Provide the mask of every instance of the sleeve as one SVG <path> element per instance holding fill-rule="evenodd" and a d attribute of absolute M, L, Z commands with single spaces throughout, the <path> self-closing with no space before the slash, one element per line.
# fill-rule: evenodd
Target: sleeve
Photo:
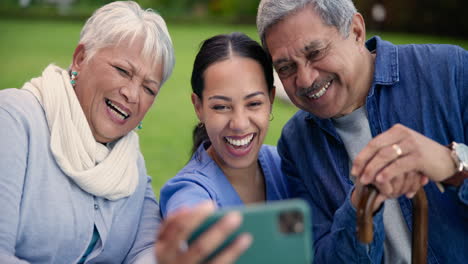
<path fill-rule="evenodd" d="M 26 171 L 28 145 L 27 135 L 25 127 L 7 111 L 0 106 L 0 197 L 1 210 L 0 217 L 0 263 L 26 263 L 28 262 L 18 259 L 15 255 L 16 239 L 20 216 L 20 207 L 25 175 Z"/>
<path fill-rule="evenodd" d="M 354 189 L 351 189 L 342 205 L 334 212 L 318 197 L 320 194 L 312 195 L 310 190 L 308 190 L 306 185 L 298 169 L 301 165 L 296 163 L 293 157 L 294 153 L 292 149 L 288 144 L 288 140 L 296 138 L 285 134 L 283 129 L 283 133 L 278 143 L 278 151 L 282 160 L 282 170 L 286 176 L 292 197 L 300 198 L 307 201 L 311 209 L 314 258 L 314 263 L 380 263 L 383 255 L 383 243 L 385 236 L 383 228 L 383 209 L 380 209 L 374 216 L 374 240 L 370 245 L 366 245 L 359 242 L 356 235 L 356 211 L 350 201 L 351 194 Z M 323 195 L 334 195 L 331 193 L 326 193 Z"/>
<path fill-rule="evenodd" d="M 124 262 L 125 263 L 139 263 L 143 264 L 156 263 L 154 252 L 154 246 L 161 221 L 161 217 L 159 207 L 152 188 L 151 181 L 151 177 L 147 176 L 147 182 L 139 226 L 134 243 Z M 144 172 L 146 176 L 146 168 Z"/>
<path fill-rule="evenodd" d="M 462 113 L 463 126 L 465 138 L 464 144 L 468 145 L 468 106 L 467 108 L 468 102 L 468 51 L 464 50 L 465 49 L 460 48 L 461 67 L 461 74 L 460 83 L 461 91 L 460 89 L 461 99 L 461 106 L 464 110 Z M 468 179 L 465 179 L 463 183 L 458 190 L 458 195 L 461 201 L 466 205 L 468 205 Z"/>
<path fill-rule="evenodd" d="M 204 201 L 210 200 L 214 200 L 207 188 L 202 184 L 191 179 L 196 177 L 192 174 L 191 177 L 187 177 L 184 175 L 178 175 L 177 177 L 173 178 L 166 183 L 162 188 L 160 192 L 160 202 L 162 217 L 165 218 L 169 214 L 175 211 L 180 208 L 185 207 L 192 207 Z"/>

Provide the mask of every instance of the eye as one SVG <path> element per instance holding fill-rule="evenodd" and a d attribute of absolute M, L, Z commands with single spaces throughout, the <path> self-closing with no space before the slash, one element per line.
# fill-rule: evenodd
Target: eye
<path fill-rule="evenodd" d="M 276 70 L 279 76 L 283 78 L 287 77 L 294 73 L 295 71 L 295 64 L 287 64 L 289 65 L 284 65 L 277 68 Z"/>
<path fill-rule="evenodd" d="M 307 54 L 307 59 L 310 60 L 315 60 L 319 57 L 320 53 L 320 50 L 316 50 L 314 51 L 313 51 Z"/>
<path fill-rule="evenodd" d="M 120 74 L 127 77 L 131 77 L 129 72 L 126 70 L 117 66 L 113 66 Z"/>
<path fill-rule="evenodd" d="M 264 103 L 260 101 L 253 101 L 255 102 L 250 102 L 246 105 L 251 108 L 255 108 L 260 106 Z"/>
<path fill-rule="evenodd" d="M 143 86 L 143 88 L 144 88 L 146 92 L 152 96 L 156 96 L 156 92 L 152 90 L 152 89 L 147 86 Z"/>
<path fill-rule="evenodd" d="M 222 105 L 216 104 L 218 105 L 213 105 L 211 108 L 216 111 L 225 111 L 229 110 L 229 107 L 226 105 Z"/>

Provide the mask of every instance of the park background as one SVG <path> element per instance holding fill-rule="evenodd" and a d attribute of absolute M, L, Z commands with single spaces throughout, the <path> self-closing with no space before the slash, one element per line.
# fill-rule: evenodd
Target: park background
<path fill-rule="evenodd" d="M 191 90 L 190 79 L 193 60 L 201 42 L 205 39 L 216 34 L 241 31 L 258 41 L 255 25 L 255 16 L 259 0 L 139 0 L 141 6 L 157 10 L 166 20 L 174 45 L 176 57 L 176 65 L 172 76 L 163 87 L 154 104 L 144 120 L 143 129 L 139 131 L 141 148 L 145 158 L 148 172 L 152 177 L 155 194 L 159 196 L 159 188 L 180 170 L 190 158 L 191 140 L 191 132 L 197 121 L 190 99 Z M 112 1 L 104 0 L 0 0 L 0 89 L 12 87 L 18 88 L 33 77 L 38 76 L 49 63 L 54 63 L 64 68 L 68 67 L 71 61 L 73 52 L 77 44 L 81 28 L 94 9 Z M 466 16 L 468 9 L 468 1 L 464 0 L 354 0 L 355 4 L 364 17 L 368 28 L 368 36 L 377 35 L 396 44 L 415 43 L 443 43 L 459 45 L 468 50 L 468 20 Z M 280 135 L 282 127 L 297 109 L 286 101 L 276 99 L 273 109 L 274 119 L 271 123 L 265 143 L 275 145 Z"/>

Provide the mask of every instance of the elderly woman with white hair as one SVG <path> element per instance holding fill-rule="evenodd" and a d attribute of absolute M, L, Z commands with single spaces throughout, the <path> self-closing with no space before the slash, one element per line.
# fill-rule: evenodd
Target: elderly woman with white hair
<path fill-rule="evenodd" d="M 206 204 L 192 210 L 184 210 L 165 221 L 160 228 L 160 213 L 139 147 L 137 134 L 133 130 L 138 126 L 153 103 L 162 85 L 171 74 L 174 64 L 174 54 L 171 40 L 164 20 L 152 10 L 143 10 L 135 2 L 113 2 L 97 10 L 84 26 L 69 69 L 65 70 L 50 64 L 40 76 L 26 83 L 22 89 L 7 89 L 0 92 L 0 200 L 2 210 L 0 217 L 0 263 L 148 263 L 155 260 L 155 251 L 159 263 L 196 263 L 241 223 L 240 215 L 234 213 L 226 217 L 196 242 L 192 248 L 181 249 L 180 245 L 197 225 L 213 210 L 213 206 Z M 248 241 L 240 239 L 216 260 L 224 263 L 233 261 L 248 245 Z"/>

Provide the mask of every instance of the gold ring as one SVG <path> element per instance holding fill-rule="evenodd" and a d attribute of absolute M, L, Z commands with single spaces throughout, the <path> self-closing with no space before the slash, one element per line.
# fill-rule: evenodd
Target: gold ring
<path fill-rule="evenodd" d="M 397 155 L 397 158 L 401 156 L 403 153 L 403 152 L 399 145 L 397 144 L 393 144 L 392 147 L 395 151 Z"/>

